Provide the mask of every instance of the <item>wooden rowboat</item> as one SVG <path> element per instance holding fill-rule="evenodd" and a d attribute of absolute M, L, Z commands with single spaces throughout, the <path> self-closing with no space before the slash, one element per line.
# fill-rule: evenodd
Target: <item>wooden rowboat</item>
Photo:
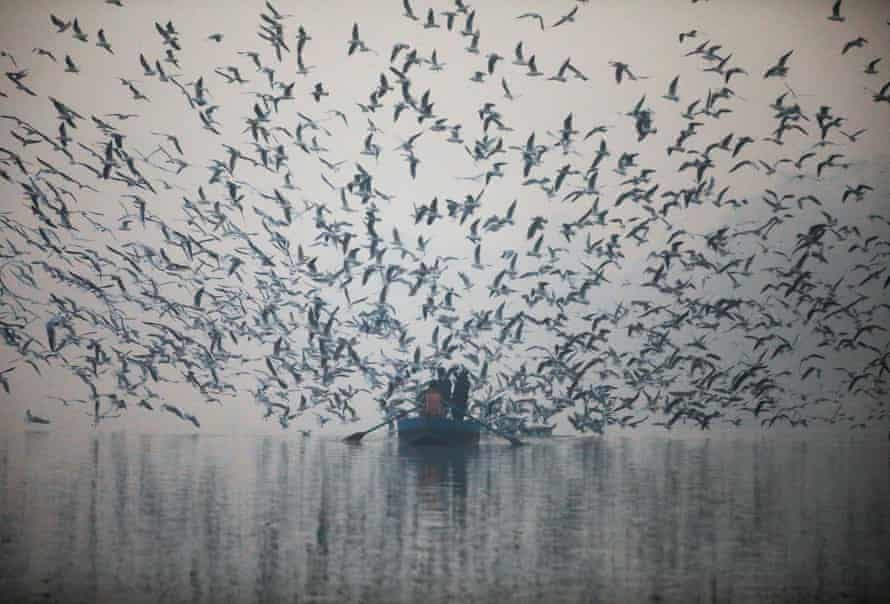
<path fill-rule="evenodd" d="M 431 445 L 445 446 L 452 445 L 476 445 L 480 439 L 480 425 L 472 421 L 460 421 L 442 417 L 407 417 L 398 420 L 397 425 L 400 443 L 416 446 Z"/>

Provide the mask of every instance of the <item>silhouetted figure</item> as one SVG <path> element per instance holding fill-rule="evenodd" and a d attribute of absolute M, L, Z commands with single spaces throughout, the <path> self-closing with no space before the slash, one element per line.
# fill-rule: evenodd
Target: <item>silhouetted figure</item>
<path fill-rule="evenodd" d="M 437 371 L 437 375 L 436 384 L 442 396 L 446 401 L 450 399 L 452 395 L 452 385 L 448 373 L 444 368 L 440 367 Z"/>
<path fill-rule="evenodd" d="M 468 403 L 468 399 L 470 388 L 470 382 L 468 370 L 462 367 L 456 374 L 453 391 L 451 399 L 453 417 L 458 420 L 462 420 L 465 416 Z"/>

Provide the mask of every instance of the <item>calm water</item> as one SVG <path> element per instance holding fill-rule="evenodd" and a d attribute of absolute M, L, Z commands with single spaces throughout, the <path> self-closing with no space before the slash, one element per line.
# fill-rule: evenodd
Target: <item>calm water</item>
<path fill-rule="evenodd" d="M 9 601 L 116 602 L 436 602 L 488 601 L 531 602 L 679 602 L 890 601 L 890 483 L 887 444 L 875 442 L 733 439 L 601 438 L 553 440 L 518 449 L 487 441 L 472 451 L 422 454 L 401 451 L 393 440 L 380 437 L 355 446 L 317 437 L 229 437 L 104 434 L 78 439 L 51 432 L 29 432 L 0 439 L 0 591 Z"/>

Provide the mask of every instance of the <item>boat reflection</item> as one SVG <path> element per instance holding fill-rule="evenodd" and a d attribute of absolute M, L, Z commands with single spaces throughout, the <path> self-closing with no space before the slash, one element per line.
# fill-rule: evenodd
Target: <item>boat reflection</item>
<path fill-rule="evenodd" d="M 440 488 L 445 487 L 451 490 L 460 490 L 466 493 L 467 484 L 468 466 L 478 459 L 478 449 L 474 447 L 462 447 L 458 446 L 448 447 L 419 447 L 403 445 L 399 447 L 399 457 L 407 473 L 415 477 L 417 486 L 423 488 Z"/>

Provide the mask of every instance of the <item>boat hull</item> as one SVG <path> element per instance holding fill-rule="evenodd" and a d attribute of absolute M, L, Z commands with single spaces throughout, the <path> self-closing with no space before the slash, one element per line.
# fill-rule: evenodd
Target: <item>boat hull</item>
<path fill-rule="evenodd" d="M 461 446 L 478 444 L 480 437 L 480 426 L 473 421 L 458 421 L 446 418 L 432 417 L 410 417 L 398 420 L 397 425 L 400 444 L 406 444 L 414 446 L 446 446 L 457 445 Z"/>

